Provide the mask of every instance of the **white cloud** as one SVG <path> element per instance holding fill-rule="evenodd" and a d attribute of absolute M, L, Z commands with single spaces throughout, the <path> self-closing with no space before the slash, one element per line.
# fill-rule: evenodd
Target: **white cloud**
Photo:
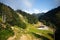
<path fill-rule="evenodd" d="M 32 7 L 32 3 L 28 0 L 22 0 L 23 4 L 28 7 L 30 7 L 28 8 Z"/>
<path fill-rule="evenodd" d="M 44 11 L 41 11 L 45 13 L 49 11 L 47 10 L 43 10 Z"/>
<path fill-rule="evenodd" d="M 40 10 L 38 9 L 34 9 L 33 12 L 36 13 L 40 13 Z"/>
<path fill-rule="evenodd" d="M 33 13 L 44 13 L 48 12 L 48 10 L 44 10 L 34 9 Z"/>
<path fill-rule="evenodd" d="M 28 10 L 24 10 L 25 12 L 30 13 Z"/>
<path fill-rule="evenodd" d="M 31 14 L 34 13 L 40 13 L 40 10 L 36 9 L 31 9 L 33 10 L 23 10 L 26 12 Z"/>
<path fill-rule="evenodd" d="M 26 12 L 32 14 L 33 13 L 37 14 L 38 13 L 43 13 L 44 12 L 45 13 L 49 11 L 47 10 L 42 10 L 44 11 L 37 9 L 33 9 L 31 10 L 23 10 Z"/>

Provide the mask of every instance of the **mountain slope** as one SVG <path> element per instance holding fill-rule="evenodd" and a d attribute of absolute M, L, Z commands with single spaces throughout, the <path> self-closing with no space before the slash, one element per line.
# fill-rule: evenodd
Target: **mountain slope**
<path fill-rule="evenodd" d="M 60 39 L 59 36 L 60 38 L 60 6 L 56 8 L 51 10 L 44 15 L 40 17 L 39 16 L 39 20 L 47 25 L 50 25 L 51 24 L 53 28 L 54 28 L 55 28 L 54 32 L 55 30 L 55 40 Z M 55 27 L 53 27 L 53 26 L 54 26 Z"/>
<path fill-rule="evenodd" d="M 27 18 L 28 23 L 35 24 L 38 22 L 38 19 L 34 16 L 23 11 L 19 10 L 16 11 L 22 15 Z"/>
<path fill-rule="evenodd" d="M 38 14 L 33 13 L 32 15 L 36 17 L 37 17 L 37 19 L 41 16 L 45 14 L 46 13 L 36 13 Z"/>
<path fill-rule="evenodd" d="M 52 23 L 56 26 L 57 26 L 58 29 L 60 25 L 59 26 L 60 22 L 60 6 L 56 8 L 51 10 L 44 15 L 40 17 L 39 16 L 39 20 L 42 20 L 40 21 L 45 20 L 47 23 L 48 21 Z"/>
<path fill-rule="evenodd" d="M 50 30 L 50 29 L 49 30 L 39 30 L 39 29 L 37 29 L 36 25 L 41 26 L 40 22 L 38 21 L 38 19 L 35 18 L 36 17 L 20 10 L 16 12 L 16 11 L 13 10 L 12 8 L 10 8 L 10 7 L 4 4 L 0 3 L 0 19 L 1 21 L 0 21 L 0 40 L 25 40 L 23 38 L 26 38 L 26 40 L 28 40 L 28 37 L 30 40 L 40 40 L 41 39 L 41 40 L 45 40 L 46 39 L 46 40 L 53 40 L 52 36 L 51 35 L 53 35 L 53 29 Z M 13 37 L 11 37 L 12 35 Z M 40 24 L 40 25 L 37 24 Z M 39 22 L 39 23 L 38 22 Z M 52 31 L 51 30 L 52 30 Z M 42 35 L 41 35 L 42 34 Z"/>

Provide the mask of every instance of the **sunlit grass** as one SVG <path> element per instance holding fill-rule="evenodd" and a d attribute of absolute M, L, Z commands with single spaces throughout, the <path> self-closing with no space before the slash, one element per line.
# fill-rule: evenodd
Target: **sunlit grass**
<path fill-rule="evenodd" d="M 50 35 L 47 34 L 49 33 L 53 35 L 53 32 L 49 30 L 40 30 L 35 27 L 34 26 L 30 24 L 29 26 L 31 27 L 27 28 L 28 30 L 28 32 L 36 33 L 36 34 L 46 37 L 51 40 L 53 40 L 53 37 L 52 39 Z"/>

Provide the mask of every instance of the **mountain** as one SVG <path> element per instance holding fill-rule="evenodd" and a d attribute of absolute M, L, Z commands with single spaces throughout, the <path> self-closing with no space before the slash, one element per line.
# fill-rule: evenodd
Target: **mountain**
<path fill-rule="evenodd" d="M 59 23 L 60 25 L 60 6 L 56 8 L 49 11 L 42 16 L 40 17 L 39 18 L 40 21 L 45 20 L 47 23 L 48 21 L 51 22 L 53 24 L 58 28 L 60 28 L 59 25 L 60 27 Z"/>
<path fill-rule="evenodd" d="M 17 26 L 22 27 L 22 28 L 26 26 L 25 23 L 22 22 L 18 15 L 12 8 L 8 6 L 3 4 L 4 3 L 0 3 L 0 12 L 2 21 L 0 22 L 11 25 L 12 26 L 16 25 Z M 5 22 L 4 23 L 4 21 L 5 21 Z M 23 26 L 23 24 L 24 24 L 24 25 Z"/>
<path fill-rule="evenodd" d="M 38 18 L 43 15 L 46 13 L 36 13 L 38 14 L 34 13 L 32 15 Z"/>
<path fill-rule="evenodd" d="M 53 29 L 49 28 L 48 30 L 41 30 L 36 28 L 40 26 L 41 26 L 42 23 L 38 21 L 38 19 L 34 16 L 25 12 L 21 10 L 17 10 L 17 11 L 12 9 L 12 8 L 2 3 L 0 3 L 0 40 L 53 40 Z"/>
<path fill-rule="evenodd" d="M 13 20 L 14 16 L 12 16 L 12 12 L 13 13 L 15 14 L 16 13 L 12 11 L 14 10 L 12 9 L 8 6 L 7 6 L 2 3 L 0 3 L 0 40 L 5 40 L 9 37 L 13 35 L 14 35 L 13 29 L 12 31 L 10 24 L 11 25 L 13 23 L 10 23 L 12 19 L 13 21 L 14 19 Z M 6 17 L 6 15 L 7 15 L 7 16 Z"/>
<path fill-rule="evenodd" d="M 39 17 L 39 20 L 45 24 L 50 26 L 51 23 L 53 27 L 54 25 L 55 27 L 53 28 L 57 29 L 55 31 L 55 40 L 60 39 L 59 37 L 60 35 L 60 6 L 58 7 L 53 9 L 49 11 L 45 14 L 43 16 Z"/>

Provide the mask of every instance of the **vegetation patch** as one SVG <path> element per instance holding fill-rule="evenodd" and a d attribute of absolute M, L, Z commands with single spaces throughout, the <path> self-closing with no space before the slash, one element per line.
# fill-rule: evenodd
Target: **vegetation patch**
<path fill-rule="evenodd" d="M 13 30 L 9 27 L 5 28 L 6 29 L 2 28 L 1 24 L 0 26 L 0 40 L 7 40 L 7 38 L 14 35 L 14 34 Z"/>

